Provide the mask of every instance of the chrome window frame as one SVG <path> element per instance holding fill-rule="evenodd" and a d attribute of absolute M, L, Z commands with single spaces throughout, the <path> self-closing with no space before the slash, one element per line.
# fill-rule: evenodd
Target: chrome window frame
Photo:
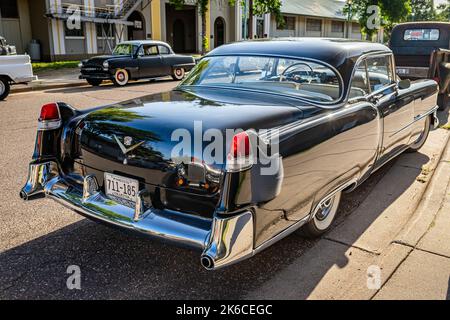
<path fill-rule="evenodd" d="M 286 55 L 263 54 L 257 53 L 248 54 L 244 53 L 237 54 L 231 56 L 250 57 L 260 57 L 286 59 L 301 60 L 316 63 L 330 68 L 335 74 L 338 80 L 341 90 L 339 97 L 335 100 L 331 102 L 320 102 L 297 96 L 275 92 L 270 94 L 297 100 L 304 101 L 318 107 L 332 109 L 340 108 L 347 98 L 345 84 L 341 74 L 335 67 L 328 63 L 321 60 L 296 56 Z M 208 88 L 216 88 L 221 89 L 225 87 L 216 85 L 201 85 L 197 86 L 193 85 L 183 85 L 187 77 L 175 88 L 186 89 L 198 87 Z M 236 88 L 228 87 L 225 89 L 236 90 L 241 90 L 251 92 L 267 93 L 267 91 L 247 88 Z M 203 58 L 216 57 L 229 57 L 231 54 L 209 54 Z"/>
<path fill-rule="evenodd" d="M 378 52 L 376 53 L 369 53 L 361 56 L 357 61 L 353 70 L 346 97 L 347 99 L 347 103 L 353 103 L 361 101 L 361 98 L 368 102 L 372 97 L 381 93 L 390 88 L 398 86 L 398 79 L 395 72 L 396 68 L 395 64 L 395 60 L 392 52 Z M 367 59 L 374 58 L 383 57 L 387 57 L 388 55 L 391 62 L 391 67 L 390 67 L 392 75 L 391 83 L 380 88 L 374 91 L 373 92 L 370 85 L 370 81 L 369 72 L 367 66 Z M 355 74 L 357 67 L 363 62 L 365 63 L 366 71 L 369 83 L 369 94 L 359 97 L 351 98 L 349 99 L 350 90 Z"/>

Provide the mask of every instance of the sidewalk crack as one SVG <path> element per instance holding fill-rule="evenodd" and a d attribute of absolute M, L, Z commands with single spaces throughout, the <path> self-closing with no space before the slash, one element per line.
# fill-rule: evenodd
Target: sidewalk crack
<path fill-rule="evenodd" d="M 372 251 L 361 247 L 346 243 L 346 242 L 333 239 L 327 237 L 323 237 L 322 239 L 337 243 L 348 247 L 351 248 L 353 248 L 370 254 L 379 256 L 381 254 L 378 252 Z"/>

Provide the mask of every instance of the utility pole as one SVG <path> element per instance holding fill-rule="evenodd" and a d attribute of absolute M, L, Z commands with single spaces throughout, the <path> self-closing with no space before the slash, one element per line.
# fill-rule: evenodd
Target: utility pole
<path fill-rule="evenodd" d="M 347 25 L 347 38 L 349 39 L 351 38 L 352 22 L 352 0 L 347 0 L 348 8 Z"/>

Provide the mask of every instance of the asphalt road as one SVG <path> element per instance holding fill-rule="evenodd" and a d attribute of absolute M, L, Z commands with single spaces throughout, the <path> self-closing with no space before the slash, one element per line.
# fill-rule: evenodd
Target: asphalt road
<path fill-rule="evenodd" d="M 153 93 L 170 90 L 177 82 L 160 80 L 152 83 L 146 82 L 131 85 L 124 88 L 118 88 L 108 85 L 97 88 L 90 87 L 59 89 L 37 92 L 14 94 L 0 104 L 0 136 L 1 142 L 0 163 L 0 212 L 1 216 L 0 231 L 0 299 L 196 299 L 238 299 L 261 285 L 289 263 L 307 251 L 315 242 L 302 238 L 298 231 L 251 259 L 222 270 L 211 272 L 204 270 L 200 265 L 199 253 L 126 234 L 95 223 L 83 218 L 48 199 L 41 199 L 23 203 L 18 194 L 26 179 L 28 163 L 32 154 L 40 106 L 48 102 L 63 101 L 81 109 L 100 105 L 104 105 Z M 341 223 L 364 199 L 382 176 L 387 172 L 388 168 L 379 171 L 355 192 L 344 196 L 336 223 Z M 72 265 L 80 266 L 81 273 L 81 290 L 68 290 L 66 284 L 67 268 Z"/>

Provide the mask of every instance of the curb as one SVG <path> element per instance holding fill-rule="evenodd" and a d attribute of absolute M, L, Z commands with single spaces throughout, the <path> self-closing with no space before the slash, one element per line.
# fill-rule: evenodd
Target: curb
<path fill-rule="evenodd" d="M 55 84 L 49 85 L 38 85 L 34 86 L 32 85 L 22 88 L 11 88 L 11 94 L 18 93 L 28 92 L 37 91 L 42 91 L 50 89 L 66 88 L 75 87 L 79 87 L 87 85 L 87 83 L 85 82 L 76 82 L 72 83 Z"/>
<path fill-rule="evenodd" d="M 403 244 L 415 248 L 418 244 L 430 225 L 441 206 L 442 202 L 445 197 L 447 183 L 445 171 L 448 167 L 448 163 L 444 164 L 442 160 L 445 154 L 450 153 L 450 130 L 447 135 L 444 147 L 439 156 L 438 163 L 426 188 L 421 197 L 420 202 L 414 213 L 396 237 L 393 243 Z M 420 227 L 420 231 L 413 231 Z"/>
<path fill-rule="evenodd" d="M 420 201 L 413 214 L 394 238 L 389 245 L 380 256 L 382 263 L 380 263 L 383 270 L 387 271 L 379 289 L 372 293 L 369 299 L 375 299 L 380 292 L 410 255 L 415 250 L 433 222 L 440 209 L 445 197 L 449 173 L 445 174 L 445 170 L 448 170 L 448 164 L 444 164 L 442 160 L 445 155 L 450 153 L 450 131 L 449 131 L 443 144 L 444 146 L 441 150 L 436 167 L 421 196 Z"/>

